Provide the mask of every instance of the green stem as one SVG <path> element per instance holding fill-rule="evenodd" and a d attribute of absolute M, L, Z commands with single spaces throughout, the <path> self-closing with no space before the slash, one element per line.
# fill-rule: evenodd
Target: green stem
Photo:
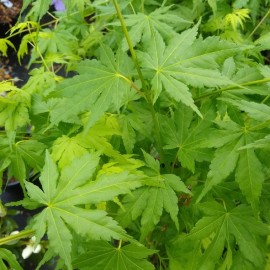
<path fill-rule="evenodd" d="M 249 34 L 248 39 L 253 35 L 264 21 L 269 15 L 270 13 L 270 8 L 267 13 L 265 15 L 256 26 L 253 31 Z"/>
<path fill-rule="evenodd" d="M 26 230 L 22 231 L 16 234 L 10 235 L 0 239 L 0 245 L 8 244 L 10 242 L 24 238 L 28 238 L 32 236 L 33 235 L 35 231 L 33 230 Z"/>
<path fill-rule="evenodd" d="M 160 130 L 158 121 L 156 115 L 156 111 L 155 111 L 150 91 L 146 93 L 146 86 L 144 78 L 137 59 L 137 56 L 134 49 L 127 29 L 122 13 L 118 4 L 117 0 L 113 0 L 114 5 L 119 19 L 122 27 L 123 32 L 127 41 L 130 53 L 131 53 L 132 59 L 134 63 L 141 82 L 142 84 L 142 89 L 144 89 L 146 94 L 146 96 L 144 96 L 150 107 L 152 117 L 155 131 L 157 147 L 157 150 L 159 154 L 161 163 L 166 161 L 164 156 L 161 137 L 160 134 Z"/>
<path fill-rule="evenodd" d="M 134 63 L 138 73 L 140 79 L 142 84 L 142 88 L 145 89 L 145 82 L 139 65 L 136 54 L 133 47 L 128 31 L 122 14 L 119 6 L 117 0 L 113 0 L 114 5 L 119 19 L 122 27 L 123 32 L 127 41 L 130 52 Z"/>
<path fill-rule="evenodd" d="M 217 95 L 223 92 L 231 90 L 236 90 L 240 88 L 241 89 L 245 87 L 246 86 L 248 86 L 270 82 L 270 78 L 266 78 L 258 80 L 243 83 L 239 85 L 233 85 L 223 88 L 217 90 L 209 93 L 207 93 L 198 97 L 194 99 L 195 101 L 196 102 L 207 97 L 214 96 L 212 95 Z"/>
<path fill-rule="evenodd" d="M 122 245 L 122 239 L 120 239 L 119 242 L 118 246 L 118 250 L 120 250 Z"/>

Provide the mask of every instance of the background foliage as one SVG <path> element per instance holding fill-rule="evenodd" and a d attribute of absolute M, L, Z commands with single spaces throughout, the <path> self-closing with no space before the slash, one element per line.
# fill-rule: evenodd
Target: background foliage
<path fill-rule="evenodd" d="M 24 0 L 21 20 L 11 29 L 10 36 L 0 41 L 0 51 L 5 54 L 8 46 L 13 46 L 9 39 L 14 35 L 24 34 L 18 52 L 18 59 L 30 53 L 31 76 L 21 89 L 8 82 L 1 82 L 0 89 L 5 95 L 0 96 L 0 124 L 2 128 L 0 146 L 0 172 L 8 171 L 8 177 L 18 179 L 24 191 L 24 199 L 17 203 L 28 209 L 39 209 L 27 227 L 36 237 L 38 243 L 48 241 L 43 247 L 44 257 L 39 266 L 51 260 L 57 260 L 57 269 L 238 269 L 269 269 L 269 172 L 270 77 L 269 58 L 270 41 L 268 16 L 270 12 L 268 0 L 245 0 L 227 1 L 223 0 L 143 1 L 109 1 L 63 0 L 66 11 L 51 13 L 50 0 Z M 7 247 L 0 250 L 0 264 L 7 263 L 15 269 L 21 269 Z M 39 182 L 28 179 L 32 172 L 39 174 Z M 45 13 L 50 22 L 42 22 Z"/>

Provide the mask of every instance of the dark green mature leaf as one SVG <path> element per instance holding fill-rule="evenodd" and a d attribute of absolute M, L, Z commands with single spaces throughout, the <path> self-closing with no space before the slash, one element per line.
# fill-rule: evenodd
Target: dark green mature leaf
<path fill-rule="evenodd" d="M 265 238 L 268 234 L 269 230 L 266 225 L 255 219 L 252 214 L 251 208 L 244 205 L 237 206 L 231 210 L 227 210 L 216 202 L 210 202 L 199 205 L 201 209 L 204 212 L 205 216 L 199 220 L 189 234 L 185 236 L 181 236 L 174 242 L 185 246 L 190 242 L 186 240 L 197 241 L 201 241 L 201 245 L 203 246 L 203 240 L 207 238 L 208 244 L 202 248 L 204 251 L 202 256 L 199 260 L 200 269 L 214 269 L 215 265 L 220 261 L 225 248 L 231 251 L 234 250 L 237 245 L 239 246 L 239 251 L 245 260 L 252 264 L 254 268 L 260 268 L 265 264 L 265 259 L 262 252 L 261 237 Z"/>
<path fill-rule="evenodd" d="M 141 185 L 137 177 L 124 172 L 116 174 L 101 174 L 95 181 L 91 180 L 98 164 L 99 159 L 97 154 L 87 154 L 78 159 L 74 159 L 70 166 L 65 167 L 61 172 L 60 178 L 58 178 L 58 170 L 47 152 L 45 166 L 41 174 L 40 180 L 43 191 L 39 188 L 31 183 L 27 182 L 26 185 L 30 200 L 37 202 L 41 206 L 45 206 L 44 210 L 34 218 L 33 229 L 34 227 L 38 242 L 47 230 L 51 248 L 63 259 L 68 269 L 71 269 L 71 246 L 72 234 L 70 230 L 89 239 L 98 239 L 110 240 L 111 238 L 120 239 L 129 239 L 124 230 L 110 217 L 108 217 L 106 212 L 101 210 L 82 209 L 81 205 L 90 204 L 95 204 L 103 201 L 112 200 L 116 195 L 128 193 L 131 190 Z"/>
<path fill-rule="evenodd" d="M 3 270 L 13 269 L 16 270 L 23 270 L 23 269 L 19 264 L 16 259 L 16 256 L 10 251 L 6 249 L 2 248 L 0 248 L 0 269 Z M 8 263 L 8 267 L 7 265 Z"/>
<path fill-rule="evenodd" d="M 152 185 L 151 187 L 143 187 L 136 190 L 132 195 L 128 195 L 123 199 L 124 204 L 123 205 L 125 209 L 121 211 L 119 219 L 120 223 L 124 226 L 128 226 L 132 220 L 134 220 L 141 216 L 141 239 L 144 239 L 148 233 L 152 231 L 157 223 L 159 222 L 164 208 L 168 214 L 169 213 L 177 229 L 179 229 L 178 218 L 178 198 L 176 192 L 182 192 L 190 194 L 190 192 L 178 176 L 171 174 L 160 174 L 160 163 L 148 154 L 144 152 L 144 154 L 146 165 L 151 171 L 148 171 L 149 177 L 153 182 L 156 182 L 156 186 Z"/>
<path fill-rule="evenodd" d="M 87 244 L 89 251 L 77 257 L 73 262 L 73 267 L 77 269 L 84 270 L 88 269 L 91 270 L 108 269 L 121 270 L 125 269 L 136 270 L 153 270 L 154 266 L 145 259 L 157 251 L 147 249 L 142 246 L 137 246 L 133 244 L 126 245 L 122 247 L 117 248 L 104 241 L 92 241 Z"/>
<path fill-rule="evenodd" d="M 58 124 L 60 121 L 69 122 L 74 122 L 78 121 L 78 115 L 83 112 L 90 111 L 90 117 L 85 129 L 89 129 L 97 120 L 99 120 L 105 111 L 112 107 L 114 111 L 119 111 L 120 107 L 125 103 L 125 95 L 130 92 L 130 82 L 129 82 L 133 68 L 133 66 L 127 55 L 119 50 L 116 57 L 110 48 L 104 45 L 101 45 L 100 50 L 100 61 L 94 60 L 86 60 L 78 65 L 77 70 L 80 74 L 71 79 L 68 79 L 59 85 L 63 98 L 62 102 L 51 111 L 51 121 L 52 125 Z"/>
<path fill-rule="evenodd" d="M 183 105 L 179 105 L 172 119 L 169 119 L 163 116 L 160 116 L 160 124 L 162 128 L 161 133 L 164 143 L 164 149 L 177 149 L 177 159 L 181 162 L 181 166 L 185 167 L 194 173 L 195 171 L 195 161 L 203 161 L 211 159 L 211 151 L 205 147 L 205 143 L 208 139 L 211 130 L 210 128 L 212 124 L 211 120 L 213 120 L 215 116 L 214 109 L 212 105 L 206 102 L 201 108 L 201 112 L 203 116 L 203 119 L 199 119 L 196 121 L 192 122 L 194 116 L 191 109 Z"/>

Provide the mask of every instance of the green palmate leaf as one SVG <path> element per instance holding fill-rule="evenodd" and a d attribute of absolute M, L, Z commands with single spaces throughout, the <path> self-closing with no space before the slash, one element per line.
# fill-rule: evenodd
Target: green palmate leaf
<path fill-rule="evenodd" d="M 6 270 L 10 269 L 19 270 L 23 270 L 23 268 L 21 267 L 16 259 L 16 256 L 10 251 L 6 249 L 2 248 L 0 248 L 0 266 L 1 270 Z"/>
<path fill-rule="evenodd" d="M 165 145 L 163 149 L 177 149 L 177 156 L 176 158 L 180 161 L 182 166 L 188 169 L 194 173 L 195 169 L 195 161 L 199 161 L 210 160 L 211 156 L 211 152 L 205 146 L 205 141 L 208 140 L 209 134 L 211 131 L 210 127 L 212 124 L 211 120 L 213 120 L 215 116 L 213 107 L 210 103 L 206 103 L 202 106 L 201 111 L 203 118 L 193 122 L 192 121 L 194 117 L 192 110 L 184 105 L 178 106 L 178 109 L 175 111 L 173 119 L 168 119 L 164 116 L 160 116 L 160 124 L 162 128 L 162 137 Z"/>
<path fill-rule="evenodd" d="M 262 186 L 265 177 L 263 171 L 263 166 L 253 150 L 248 147 L 261 136 L 260 134 L 252 131 L 252 125 L 257 125 L 257 122 L 251 124 L 248 120 L 241 125 L 234 123 L 229 117 L 225 117 L 222 121 L 216 119 L 216 124 L 222 129 L 218 130 L 213 130 L 209 136 L 208 147 L 214 147 L 218 148 L 215 152 L 214 157 L 211 162 L 205 185 L 197 200 L 200 201 L 213 186 L 218 184 L 225 180 L 231 174 L 235 172 L 236 181 L 237 181 L 243 194 L 255 210 L 258 205 L 258 202 L 261 194 Z"/>
<path fill-rule="evenodd" d="M 203 245 L 203 239 L 207 239 L 208 243 L 203 249 L 204 250 L 203 255 L 199 260 L 198 269 L 214 269 L 216 265 L 221 259 L 223 253 L 225 253 L 229 258 L 232 251 L 237 254 L 240 253 L 244 261 L 247 261 L 252 264 L 254 268 L 262 267 L 265 263 L 265 259 L 261 252 L 262 248 L 261 243 L 261 236 L 265 237 L 269 232 L 267 226 L 255 219 L 252 215 L 251 209 L 244 205 L 239 206 L 229 211 L 224 208 L 215 202 L 209 202 L 201 205 L 201 208 L 205 215 L 204 217 L 197 222 L 195 226 L 188 235 L 179 237 L 174 244 L 178 243 L 185 246 L 190 242 L 186 240 L 197 241 L 201 241 L 201 245 Z M 237 244 L 239 247 L 239 251 L 234 250 Z"/>
<path fill-rule="evenodd" d="M 88 270 L 111 269 L 120 270 L 124 269 L 137 270 L 150 270 L 155 268 L 151 263 L 147 261 L 147 257 L 152 254 L 156 252 L 156 251 L 148 249 L 142 246 L 137 246 L 133 244 L 126 245 L 122 247 L 117 248 L 111 245 L 104 241 L 91 241 L 88 245 L 89 251 L 77 257 L 73 262 L 73 267 L 77 269 L 83 270 L 90 269 Z"/>
<path fill-rule="evenodd" d="M 197 26 L 191 29 L 186 31 L 180 35 L 173 39 L 167 48 L 165 50 L 165 44 L 162 38 L 157 32 L 153 35 L 153 39 L 149 45 L 150 46 L 149 53 L 140 53 L 139 58 L 142 63 L 142 67 L 155 71 L 155 74 L 152 80 L 152 86 L 154 93 L 154 101 L 157 99 L 161 92 L 163 87 L 169 93 L 171 97 L 178 101 L 180 101 L 194 109 L 198 111 L 196 107 L 193 102 L 192 96 L 188 89 L 188 87 L 183 83 L 170 76 L 171 75 L 165 72 L 166 64 L 168 64 L 171 57 L 175 58 L 173 54 L 180 46 L 184 50 L 188 48 L 192 44 L 195 39 L 197 32 Z M 175 48 L 171 48 L 174 46 L 171 44 L 175 44 Z"/>
<path fill-rule="evenodd" d="M 89 129 L 97 120 L 99 120 L 105 111 L 111 108 L 115 111 L 119 111 L 120 107 L 125 103 L 125 97 L 130 91 L 130 77 L 133 69 L 133 65 L 127 55 L 123 53 L 119 50 L 115 58 L 114 54 L 110 48 L 104 45 L 101 45 L 100 52 L 100 61 L 94 60 L 87 60 L 79 64 L 77 68 L 80 75 L 68 80 L 59 85 L 59 89 L 61 89 L 63 98 L 63 102 L 51 111 L 51 119 L 52 125 L 57 124 L 61 121 L 68 122 L 74 122 L 78 121 L 77 115 L 86 111 L 90 111 L 90 117 L 85 129 Z"/>
<path fill-rule="evenodd" d="M 217 70 L 219 61 L 234 54 L 237 50 L 235 45 L 221 42 L 216 38 L 211 37 L 204 40 L 196 39 L 198 24 L 191 29 L 184 31 L 179 35 L 175 35 L 169 42 L 167 48 L 159 33 L 155 33 L 150 43 L 145 44 L 150 48 L 147 53 L 139 53 L 139 58 L 144 69 L 151 70 L 154 74 L 151 81 L 154 94 L 154 101 L 158 98 L 163 88 L 172 98 L 185 104 L 201 115 L 198 110 L 193 101 L 189 86 L 198 88 L 209 87 L 215 87 L 229 84 L 231 81 Z"/>
<path fill-rule="evenodd" d="M 154 31 L 158 31 L 164 38 L 170 37 L 175 34 L 174 27 L 178 27 L 181 25 L 188 26 L 192 24 L 192 21 L 186 19 L 180 16 L 182 14 L 170 12 L 171 6 L 165 6 L 156 9 L 149 14 L 137 13 L 138 14 L 126 15 L 124 16 L 126 25 L 130 28 L 129 33 L 132 43 L 134 46 L 142 40 L 144 41 L 151 40 Z M 124 41 L 123 47 L 126 51 L 128 48 L 127 43 L 128 42 Z"/>
<path fill-rule="evenodd" d="M 40 180 L 43 190 L 27 181 L 26 186 L 30 200 L 36 202 L 41 206 L 45 206 L 45 209 L 35 216 L 33 226 L 36 232 L 37 242 L 47 232 L 49 240 L 50 246 L 61 258 L 69 269 L 71 269 L 71 247 L 72 233 L 76 233 L 90 239 L 97 239 L 110 240 L 111 238 L 120 239 L 129 239 L 125 232 L 105 211 L 92 209 L 86 209 L 80 206 L 87 204 L 95 204 L 104 201 L 111 200 L 116 196 L 127 193 L 131 190 L 141 185 L 137 177 L 126 172 L 115 174 L 102 174 L 95 180 L 91 180 L 98 164 L 99 159 L 97 154 L 87 154 L 78 159 L 74 159 L 71 164 L 63 169 L 59 179 L 57 169 L 47 152 L 45 166 L 41 174 Z"/>
<path fill-rule="evenodd" d="M 164 208 L 169 213 L 171 218 L 174 222 L 177 229 L 179 229 L 178 218 L 177 219 L 178 211 L 178 198 L 176 192 L 180 192 L 191 193 L 177 175 L 169 174 L 165 174 L 161 175 L 159 171 L 160 166 L 158 161 L 148 154 L 144 152 L 147 169 L 146 171 L 149 175 L 149 179 L 156 183 L 156 187 L 152 182 L 152 187 L 143 187 L 137 190 L 131 195 L 127 195 L 124 199 L 124 210 L 121 210 L 119 219 L 122 225 L 128 226 L 132 220 L 134 220 L 141 216 L 141 239 L 145 238 L 149 232 L 153 231 L 155 225 L 159 222 Z"/>

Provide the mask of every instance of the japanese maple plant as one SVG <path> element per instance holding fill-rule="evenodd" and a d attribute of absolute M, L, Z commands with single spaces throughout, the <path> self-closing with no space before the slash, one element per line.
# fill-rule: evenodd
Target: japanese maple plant
<path fill-rule="evenodd" d="M 20 253 L 13 254 L 13 245 L 27 246 L 27 256 L 38 251 L 43 257 L 36 269 L 54 260 L 56 269 L 111 269 L 115 270 L 136 269 L 206 270 L 215 269 L 269 269 L 270 175 L 270 75 L 269 61 L 270 37 L 268 0 L 185 0 L 181 1 L 127 0 L 74 0 L 53 1 L 55 5 L 60 5 L 59 11 L 52 10 L 51 0 L 24 0 L 20 18 L 7 37 L 0 40 L 0 49 L 3 55 L 12 44 L 10 38 L 17 35 L 24 35 L 17 51 L 19 60 L 29 54 L 29 79 L 20 89 L 10 81 L 0 82 L 0 125 L 2 129 L 0 140 L 0 172 L 17 179 L 23 191 L 24 199 L 4 206 L 20 206 L 30 210 L 37 210 L 23 231 L 0 236 L 0 269 L 22 269 Z"/>

